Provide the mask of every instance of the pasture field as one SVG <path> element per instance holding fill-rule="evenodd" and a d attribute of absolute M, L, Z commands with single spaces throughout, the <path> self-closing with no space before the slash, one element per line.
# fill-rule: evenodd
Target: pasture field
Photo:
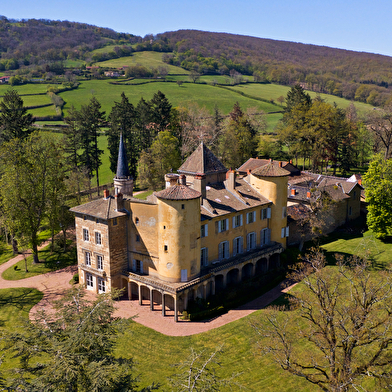
<path fill-rule="evenodd" d="M 41 84 L 38 83 L 34 84 L 25 84 L 21 85 L 11 86 L 7 84 L 0 84 L 0 99 L 8 89 L 13 89 L 17 91 L 19 95 L 23 96 L 25 94 L 34 94 L 45 93 L 46 95 L 47 90 L 50 85 L 51 84 Z M 22 98 L 25 99 L 26 97 Z"/>
<path fill-rule="evenodd" d="M 90 52 L 91 56 L 92 55 L 95 53 L 108 53 L 114 51 L 114 48 L 117 47 L 129 46 L 131 47 L 135 45 L 133 44 L 112 44 L 96 49 Z"/>
<path fill-rule="evenodd" d="M 41 117 L 53 115 L 57 115 L 59 113 L 57 113 L 54 105 L 50 105 L 52 106 L 42 107 L 43 108 L 29 109 L 28 112 L 30 113 L 34 116 Z"/>
<path fill-rule="evenodd" d="M 82 81 L 77 89 L 63 92 L 59 94 L 66 103 L 64 108 L 66 112 L 73 104 L 78 110 L 82 104 L 87 104 L 93 95 L 100 101 L 103 110 L 109 113 L 115 102 L 120 100 L 121 93 L 124 92 L 131 102 L 135 105 L 142 97 L 149 101 L 158 90 L 162 91 L 174 107 L 180 106 L 185 106 L 192 103 L 197 103 L 200 107 L 205 107 L 212 113 L 216 104 L 224 114 L 228 114 L 237 100 L 243 109 L 255 106 L 266 112 L 282 110 L 279 106 L 245 97 L 235 92 L 213 86 L 202 84 L 187 83 L 179 86 L 175 83 L 159 82 L 133 86 L 134 85 L 114 85 L 105 80 Z"/>
<path fill-rule="evenodd" d="M 149 51 L 143 52 L 135 52 L 130 56 L 123 57 L 94 63 L 94 64 L 101 67 L 116 68 L 120 68 L 126 66 L 131 66 L 139 64 L 148 68 L 153 67 L 164 66 L 168 68 L 169 74 L 182 74 L 186 75 L 189 74 L 189 71 L 179 67 L 167 64 L 162 61 L 162 53 Z"/>
<path fill-rule="evenodd" d="M 276 103 L 277 98 L 280 96 L 286 97 L 290 87 L 272 84 L 243 84 L 230 87 L 232 89 L 236 91 L 241 92 L 256 97 L 269 100 L 269 99 L 273 99 Z M 311 97 L 313 99 L 319 96 L 327 102 L 331 104 L 336 103 L 338 107 L 345 109 L 351 104 L 351 101 L 339 97 L 326 94 L 320 94 L 310 91 L 306 91 Z M 355 101 L 354 104 L 358 112 L 358 113 L 362 114 L 372 109 L 374 107 L 371 105 Z"/>

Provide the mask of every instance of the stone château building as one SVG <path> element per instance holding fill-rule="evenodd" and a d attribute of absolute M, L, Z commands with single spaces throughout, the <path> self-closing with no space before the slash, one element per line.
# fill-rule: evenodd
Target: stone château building
<path fill-rule="evenodd" d="M 177 322 L 178 314 L 187 308 L 188 301 L 198 298 L 207 298 L 228 285 L 237 283 L 256 274 L 264 273 L 279 266 L 280 254 L 285 248 L 288 234 L 287 217 L 287 191 L 289 171 L 271 162 L 240 177 L 234 170 L 228 170 L 202 142 L 175 174 L 171 173 L 165 176 L 166 188 L 153 194 L 145 201 L 133 197 L 133 181 L 129 174 L 122 137 L 120 142 L 117 171 L 114 181 L 115 195 L 104 192 L 104 197 L 73 208 L 76 225 L 78 264 L 80 280 L 87 288 L 98 293 L 108 291 L 113 287 L 126 289 L 130 300 L 149 301 L 150 309 L 159 308 L 164 316 L 169 309 Z"/>

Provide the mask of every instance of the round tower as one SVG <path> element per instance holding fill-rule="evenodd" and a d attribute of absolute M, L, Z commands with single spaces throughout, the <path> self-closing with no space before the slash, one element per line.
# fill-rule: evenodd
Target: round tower
<path fill-rule="evenodd" d="M 270 222 L 271 240 L 281 243 L 286 248 L 287 207 L 287 196 L 288 178 L 290 172 L 281 167 L 281 162 L 273 162 L 272 160 L 267 164 L 256 169 L 249 174 L 249 183 L 260 193 L 273 203 L 271 207 L 271 218 Z M 282 229 L 284 229 L 284 235 L 282 239 Z"/>
<path fill-rule="evenodd" d="M 195 278 L 200 274 L 200 201 L 201 193 L 188 187 L 189 186 L 177 184 L 154 194 L 158 201 L 158 243 L 159 263 L 157 268 L 160 279 L 170 282 L 185 282 Z"/>
<path fill-rule="evenodd" d="M 130 174 L 127 159 L 125 148 L 123 141 L 123 137 L 121 133 L 120 137 L 119 150 L 118 155 L 116 176 L 114 178 L 114 183 L 115 193 L 117 194 L 119 193 L 131 196 L 133 195 L 133 179 Z"/>

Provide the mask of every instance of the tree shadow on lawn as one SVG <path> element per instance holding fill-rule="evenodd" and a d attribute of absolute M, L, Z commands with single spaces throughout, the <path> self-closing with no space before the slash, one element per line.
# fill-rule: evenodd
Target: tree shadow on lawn
<path fill-rule="evenodd" d="M 0 308 L 11 305 L 23 311 L 25 307 L 31 307 L 42 299 L 43 295 L 40 291 L 32 288 L 21 288 L 19 289 L 8 289 L 0 290 Z"/>

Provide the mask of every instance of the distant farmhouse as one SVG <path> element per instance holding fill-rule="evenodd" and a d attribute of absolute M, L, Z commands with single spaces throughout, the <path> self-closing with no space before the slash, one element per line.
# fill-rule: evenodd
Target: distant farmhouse
<path fill-rule="evenodd" d="M 103 198 L 72 208 L 76 222 L 78 263 L 80 280 L 89 289 L 99 293 L 115 288 L 126 288 L 129 300 L 148 301 L 152 310 L 159 307 L 164 316 L 169 309 L 173 313 L 176 321 L 180 313 L 187 308 L 188 302 L 197 298 L 207 298 L 223 289 L 229 284 L 234 284 L 254 275 L 278 268 L 280 261 L 280 253 L 285 249 L 289 232 L 287 224 L 287 189 L 290 172 L 277 163 L 269 163 L 242 176 L 231 170 L 227 170 L 208 148 L 202 143 L 184 163 L 176 174 L 166 174 L 166 188 L 153 194 L 145 201 L 133 198 L 133 181 L 129 174 L 124 147 L 121 138 L 119 151 L 117 171 L 114 181 L 115 195 L 111 197 L 106 190 Z"/>
<path fill-rule="evenodd" d="M 10 76 L 4 76 L 0 77 L 0 84 L 4 84 L 8 83 L 10 78 L 12 77 Z"/>

